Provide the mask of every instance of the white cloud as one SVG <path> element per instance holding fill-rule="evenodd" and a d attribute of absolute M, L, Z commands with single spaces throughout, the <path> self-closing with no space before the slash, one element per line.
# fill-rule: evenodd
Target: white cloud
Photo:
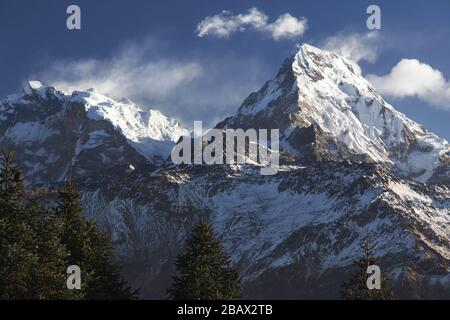
<path fill-rule="evenodd" d="M 199 23 L 196 30 L 199 37 L 204 37 L 209 35 L 213 35 L 219 37 L 229 37 L 233 33 L 237 31 L 244 31 L 246 27 L 251 26 L 257 29 L 262 28 L 267 25 L 267 21 L 268 17 L 256 8 L 251 8 L 247 14 L 239 14 L 234 16 L 228 11 L 223 11 L 219 14 L 213 16 L 209 16 Z"/>
<path fill-rule="evenodd" d="M 307 22 L 306 18 L 298 19 L 294 17 L 287 13 L 282 15 L 273 23 L 266 26 L 266 29 L 270 31 L 273 38 L 276 40 L 284 38 L 293 38 L 300 35 L 303 35 L 306 30 L 307 26 Z"/>
<path fill-rule="evenodd" d="M 29 79 L 37 79 L 47 84 L 69 93 L 75 90 L 85 90 L 92 87 L 99 92 L 114 98 L 128 97 L 137 102 L 143 107 L 149 107 L 157 109 L 169 116 L 173 116 L 183 121 L 188 127 L 195 120 L 203 120 L 206 124 L 211 125 L 234 112 L 249 93 L 255 90 L 265 81 L 269 74 L 266 66 L 260 60 L 240 58 L 226 54 L 219 57 L 215 55 L 196 57 L 184 57 L 174 56 L 169 49 L 159 49 L 156 53 L 153 48 L 164 48 L 164 43 L 143 41 L 138 44 L 129 44 L 106 58 L 98 59 L 58 60 L 30 75 Z"/>
<path fill-rule="evenodd" d="M 212 36 L 223 38 L 229 37 L 232 33 L 245 31 L 249 27 L 257 31 L 270 34 L 273 39 L 278 40 L 286 38 L 295 38 L 303 35 L 307 28 L 307 19 L 303 17 L 299 19 L 287 13 L 279 16 L 273 23 L 268 23 L 268 16 L 255 7 L 248 10 L 248 12 L 244 14 L 232 15 L 232 13 L 228 11 L 223 11 L 219 14 L 207 17 L 197 25 L 196 32 L 199 37 Z"/>
<path fill-rule="evenodd" d="M 450 82 L 446 80 L 441 72 L 427 64 L 423 63 L 415 59 L 402 59 L 397 65 L 392 68 L 389 74 L 383 76 L 371 75 L 367 75 L 366 78 L 383 94 L 394 97 L 402 98 L 415 96 L 435 106 L 445 109 L 450 109 Z"/>
<path fill-rule="evenodd" d="M 348 34 L 344 33 L 340 33 L 334 36 L 328 38 L 323 42 L 322 47 L 326 50 L 332 51 L 356 62 L 357 63 L 364 60 L 371 63 L 375 62 L 378 56 L 380 42 L 379 33 L 375 31 L 363 34 L 357 33 L 352 33 Z"/>
<path fill-rule="evenodd" d="M 412 97 L 416 97 L 436 107 L 450 110 L 450 82 L 446 80 L 442 73 L 428 65 L 415 59 L 403 59 L 397 65 L 393 67 L 389 74 L 382 76 L 370 74 L 365 77 L 384 95 L 399 98 Z M 372 31 L 364 34 L 358 33 L 349 33 L 341 32 L 334 36 L 325 39 L 320 45 L 323 49 L 335 52 L 357 63 L 361 61 L 365 61 L 373 63 L 377 60 L 381 47 L 381 43 L 380 34 L 376 31 Z M 382 47 L 386 47 L 385 43 Z"/>

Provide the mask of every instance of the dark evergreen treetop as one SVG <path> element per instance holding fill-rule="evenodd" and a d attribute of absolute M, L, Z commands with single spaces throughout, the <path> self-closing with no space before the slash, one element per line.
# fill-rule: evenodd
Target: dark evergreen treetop
<path fill-rule="evenodd" d="M 177 274 L 173 279 L 173 285 L 168 291 L 170 298 L 177 300 L 207 300 L 240 299 L 240 283 L 238 271 L 230 265 L 229 257 L 224 253 L 221 243 L 215 236 L 212 228 L 208 223 L 202 222 L 193 227 L 191 235 L 187 242 L 185 252 L 177 257 L 176 264 Z"/>
<path fill-rule="evenodd" d="M 367 240 L 362 246 L 363 253 L 361 257 L 353 262 L 355 271 L 351 276 L 348 282 L 342 283 L 342 290 L 341 294 L 343 299 L 352 300 L 390 300 L 395 299 L 390 281 L 383 271 L 381 273 L 381 289 L 369 289 L 367 285 L 367 280 L 370 275 L 367 272 L 369 266 L 377 265 L 376 258 L 372 255 L 372 248 Z"/>
<path fill-rule="evenodd" d="M 21 170 L 12 161 L 13 153 L 9 152 L 0 157 L 0 299 L 135 299 L 135 293 L 130 290 L 122 279 L 118 268 L 113 262 L 114 253 L 109 236 L 96 228 L 95 223 L 82 217 L 82 209 L 80 203 L 80 196 L 73 184 L 69 183 L 64 190 L 60 192 L 60 205 L 55 209 L 45 207 L 37 200 L 26 197 Z M 81 270 L 81 290 L 68 290 L 66 268 L 71 265 L 78 265 Z"/>
<path fill-rule="evenodd" d="M 66 259 L 68 255 L 67 250 L 60 240 L 61 225 L 53 211 L 40 205 L 37 201 L 26 199 L 21 170 L 12 163 L 13 152 L 3 154 L 1 158 L 0 177 L 0 299 L 64 299 L 79 298 L 79 293 L 67 290 L 66 283 Z"/>
<path fill-rule="evenodd" d="M 80 196 L 73 182 L 71 181 L 66 184 L 64 189 L 59 193 L 60 201 L 57 211 L 63 222 L 63 231 L 61 237 L 62 241 L 69 250 L 68 263 L 79 266 L 83 273 L 83 281 L 82 290 L 84 295 L 84 299 L 97 300 L 101 299 L 114 300 L 124 300 L 136 298 L 137 292 L 132 292 L 121 277 L 120 270 L 113 261 L 114 252 L 109 235 L 102 231 L 96 228 L 95 222 L 88 220 L 82 216 L 82 210 L 80 202 Z"/>

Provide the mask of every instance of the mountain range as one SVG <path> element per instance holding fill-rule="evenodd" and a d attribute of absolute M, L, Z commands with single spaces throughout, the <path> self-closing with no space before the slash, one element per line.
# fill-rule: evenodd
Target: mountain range
<path fill-rule="evenodd" d="M 391 278 L 399 298 L 450 298 L 450 147 L 448 143 L 393 108 L 362 75 L 357 64 L 336 54 L 302 43 L 296 53 L 285 60 L 275 77 L 246 98 L 235 114 L 216 124 L 218 129 L 280 129 L 281 149 L 280 171 L 275 176 L 262 176 L 255 165 L 174 165 L 170 159 L 171 149 L 181 137 L 192 133 L 179 122 L 165 116 L 159 111 L 141 107 L 127 98 L 113 99 L 91 89 L 69 93 L 29 80 L 22 92 L 8 96 L 0 102 L 0 144 L 3 149 L 15 149 L 17 162 L 24 168 L 27 186 L 44 192 L 49 196 L 71 175 L 81 190 L 84 213 L 112 235 L 118 259 L 130 284 L 139 289 L 143 298 L 164 298 L 174 271 L 174 259 L 180 251 L 193 223 L 206 216 L 212 223 L 232 261 L 239 269 L 243 284 L 243 297 L 255 299 L 339 298 L 340 285 L 347 277 L 364 241 L 370 239 L 382 270 Z"/>

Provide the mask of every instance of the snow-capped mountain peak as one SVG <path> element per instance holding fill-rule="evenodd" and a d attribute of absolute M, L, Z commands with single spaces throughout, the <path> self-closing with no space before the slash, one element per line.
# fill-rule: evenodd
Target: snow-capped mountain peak
<path fill-rule="evenodd" d="M 244 102 L 236 115 L 223 121 L 218 126 L 238 127 L 244 125 L 248 127 L 262 127 L 279 128 L 282 135 L 284 149 L 298 156 L 309 154 L 326 158 L 349 159 L 383 163 L 393 167 L 404 175 L 413 177 L 419 181 L 450 179 L 447 161 L 450 151 L 448 142 L 429 132 L 403 114 L 397 111 L 380 96 L 375 89 L 361 74 L 361 70 L 357 64 L 332 52 L 322 50 L 307 44 L 301 44 L 297 53 L 285 62 L 276 77 L 267 83 L 259 92 L 251 94 Z"/>
<path fill-rule="evenodd" d="M 164 116 L 160 111 L 151 109 L 145 110 L 126 97 L 116 101 L 91 89 L 90 91 L 74 91 L 69 101 L 82 103 L 86 110 L 88 117 L 93 120 L 104 120 L 109 122 L 122 133 L 137 150 L 148 159 L 157 156 L 163 158 L 168 156 L 174 143 L 183 135 L 189 135 L 189 130 L 185 129 L 179 121 Z"/>
<path fill-rule="evenodd" d="M 144 167 L 148 165 L 155 165 L 167 159 L 175 143 L 180 137 L 190 133 L 178 121 L 165 116 L 159 111 L 142 108 L 129 99 L 117 101 L 91 89 L 84 91 L 75 91 L 70 95 L 36 81 L 29 81 L 21 93 L 12 94 L 0 102 L 0 142 L 3 148 L 14 148 L 22 155 L 28 182 L 39 183 L 57 182 L 64 180 L 69 168 L 79 163 L 96 173 L 109 167 L 124 166 Z M 56 164 L 54 170 L 43 169 L 50 163 Z"/>
<path fill-rule="evenodd" d="M 391 163 L 402 171 L 414 176 L 420 181 L 425 181 L 431 178 L 435 170 L 443 162 L 441 158 L 450 151 L 448 142 L 427 131 L 419 125 L 396 110 L 381 97 L 370 83 L 362 77 L 359 67 L 353 62 L 334 53 L 318 49 L 309 45 L 302 45 L 294 60 L 292 67 L 297 79 L 300 106 L 312 106 L 303 114 L 310 122 L 319 124 L 322 129 L 334 136 L 351 150 L 359 154 L 367 154 L 373 161 Z"/>

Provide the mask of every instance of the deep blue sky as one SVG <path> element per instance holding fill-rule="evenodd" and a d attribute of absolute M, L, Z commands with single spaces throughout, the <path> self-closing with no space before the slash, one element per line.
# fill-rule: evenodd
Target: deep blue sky
<path fill-rule="evenodd" d="M 211 98 L 199 103 L 203 114 L 210 112 L 216 114 L 209 121 L 216 120 L 235 111 L 249 89 L 255 90 L 274 75 L 282 61 L 295 50 L 296 42 L 319 44 L 329 37 L 340 33 L 366 33 L 366 7 L 371 4 L 378 4 L 382 9 L 381 51 L 375 63 L 360 62 L 364 75 L 369 73 L 384 75 L 403 58 L 415 58 L 441 71 L 446 79 L 450 79 L 450 0 L 416 1 L 366 1 L 362 0 L 328 1 L 323 0 L 307 1 L 240 1 L 182 0 L 178 1 L 134 0 L 42 0 L 38 1 L 0 0 L 0 97 L 18 91 L 28 77 L 45 73 L 46 69 L 56 61 L 79 61 L 94 59 L 98 62 L 110 59 L 127 44 L 139 45 L 144 42 L 154 47 L 146 51 L 142 59 L 168 59 L 172 61 L 207 61 L 206 72 L 210 67 L 213 80 L 207 80 L 207 90 L 210 97 L 217 90 L 223 93 L 213 107 Z M 195 35 L 195 27 L 202 19 L 226 9 L 235 13 L 245 13 L 250 7 L 257 7 L 274 20 L 281 14 L 288 13 L 298 18 L 307 17 L 309 28 L 299 39 L 275 41 L 268 36 L 252 31 L 237 33 L 226 39 L 220 39 L 212 37 L 200 38 Z M 450 107 L 447 111 L 429 105 L 425 102 L 416 98 L 401 99 L 388 97 L 387 100 L 399 110 L 444 138 L 450 141 Z M 192 101 L 183 106 L 183 93 L 177 98 L 149 100 L 156 108 L 160 107 L 167 114 L 186 120 L 191 120 L 189 108 L 194 106 Z M 82 31 L 70 31 L 66 29 L 66 7 L 71 4 L 80 5 L 82 12 Z M 232 81 L 244 83 L 242 91 L 234 90 Z M 144 103 L 140 97 L 130 97 Z M 234 91 L 236 96 L 227 98 Z"/>

